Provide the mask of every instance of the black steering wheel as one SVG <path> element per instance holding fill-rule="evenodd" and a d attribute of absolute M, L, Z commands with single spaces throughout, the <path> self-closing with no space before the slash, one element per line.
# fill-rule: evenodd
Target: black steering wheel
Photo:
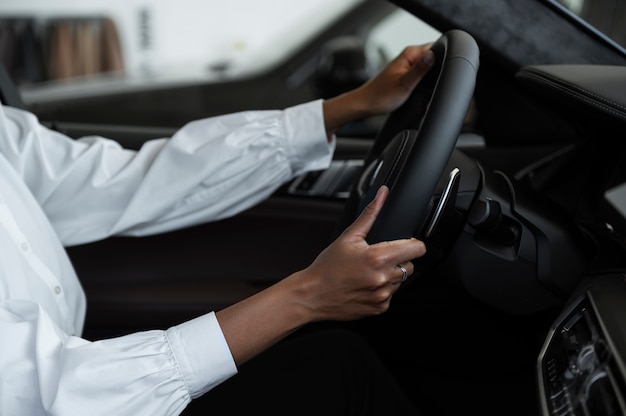
<path fill-rule="evenodd" d="M 347 206 L 354 218 L 374 197 L 379 187 L 387 184 L 390 194 L 367 239 L 370 243 L 395 239 L 415 237 L 424 239 L 423 233 L 436 219 L 437 206 L 433 205 L 432 198 L 452 153 L 464 122 L 474 91 L 479 63 L 479 49 L 474 39 L 466 31 L 452 30 L 443 34 L 431 47 L 435 55 L 435 64 L 401 107 L 389 114 L 366 160 L 358 182 L 352 192 Z"/>

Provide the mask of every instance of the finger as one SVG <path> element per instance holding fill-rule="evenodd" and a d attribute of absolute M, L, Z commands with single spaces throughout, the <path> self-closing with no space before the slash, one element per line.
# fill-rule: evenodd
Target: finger
<path fill-rule="evenodd" d="M 432 44 L 433 43 L 419 46 L 410 46 L 405 49 L 405 56 L 409 63 L 411 67 L 419 69 L 428 69 L 433 65 L 435 61 L 435 57 L 434 53 L 431 48 Z"/>
<path fill-rule="evenodd" d="M 415 87 L 432 67 L 435 61 L 435 56 L 432 50 L 423 48 L 416 48 L 413 54 L 409 54 L 407 58 L 409 60 L 412 70 L 406 73 L 406 82 L 411 88 Z"/>
<path fill-rule="evenodd" d="M 403 265 L 399 264 L 395 266 L 394 274 L 394 280 L 390 282 L 393 285 L 399 285 L 404 282 L 405 282 L 408 277 L 408 270 L 405 269 Z M 401 276 L 397 277 L 395 277 L 399 274 Z"/>
<path fill-rule="evenodd" d="M 375 197 L 365 208 L 359 216 L 346 231 L 360 236 L 364 239 L 371 229 L 387 198 L 390 190 L 384 185 L 379 188 Z"/>
<path fill-rule="evenodd" d="M 425 254 L 427 250 L 424 242 L 415 238 L 410 238 L 406 239 L 400 239 L 388 241 L 384 241 L 376 244 L 381 246 L 389 256 L 387 260 L 395 264 L 421 257 Z"/>
<path fill-rule="evenodd" d="M 392 284 L 397 285 L 405 282 L 408 278 L 408 277 L 412 275 L 414 271 L 414 267 L 412 262 L 405 262 L 396 265 L 396 271 L 394 271 L 394 275 L 399 275 L 398 279 L 394 280 Z"/>

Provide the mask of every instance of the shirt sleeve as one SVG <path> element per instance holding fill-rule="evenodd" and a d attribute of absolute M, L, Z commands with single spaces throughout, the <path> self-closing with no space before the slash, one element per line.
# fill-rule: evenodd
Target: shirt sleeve
<path fill-rule="evenodd" d="M 170 138 L 157 139 L 146 142 L 139 151 L 122 149 L 116 141 L 94 136 L 74 140 L 42 126 L 32 114 L 5 107 L 5 135 L 9 139 L 0 143 L 0 151 L 21 175 L 43 208 L 64 245 L 73 245 L 101 239 L 113 235 L 144 235 L 158 233 L 231 216 L 256 204 L 269 196 L 284 183 L 304 172 L 329 167 L 334 149 L 334 141 L 329 142 L 325 132 L 321 99 L 284 110 L 250 111 L 203 119 L 186 124 Z"/>
<path fill-rule="evenodd" d="M 39 305 L 28 301 L 9 300 L 0 302 L 0 408 L 1 415 L 67 415 L 71 414 L 131 416 L 142 414 L 154 416 L 180 414 L 190 401 L 236 373 L 236 368 L 214 314 L 210 313 L 165 331 L 147 331 L 95 342 L 66 335 L 57 327 Z"/>

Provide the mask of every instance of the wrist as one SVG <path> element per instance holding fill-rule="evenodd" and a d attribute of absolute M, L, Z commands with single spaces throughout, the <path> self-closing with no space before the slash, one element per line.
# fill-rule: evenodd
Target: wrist
<path fill-rule="evenodd" d="M 276 291 L 274 299 L 277 303 L 282 305 L 282 312 L 284 316 L 288 316 L 294 330 L 317 320 L 314 311 L 308 300 L 312 291 L 311 285 L 307 280 L 303 271 L 300 271 L 290 275 L 268 289 Z"/>
<path fill-rule="evenodd" d="M 370 114 L 369 108 L 361 95 L 360 89 L 355 89 L 335 97 L 325 100 L 323 105 L 326 130 L 330 136 L 347 124 L 368 117 Z"/>
<path fill-rule="evenodd" d="M 319 296 L 318 279 L 307 277 L 310 272 L 308 268 L 295 273 L 282 281 L 280 283 L 285 285 L 289 295 L 284 297 L 291 299 L 292 314 L 295 320 L 302 326 L 318 321 L 322 320 L 326 318 L 320 308 L 316 306 L 316 297 Z"/>
<path fill-rule="evenodd" d="M 341 102 L 340 103 L 343 108 L 350 113 L 351 121 L 354 121 L 372 116 L 374 114 L 372 110 L 372 103 L 369 101 L 369 97 L 365 88 L 362 86 L 345 93 L 340 97 Z"/>

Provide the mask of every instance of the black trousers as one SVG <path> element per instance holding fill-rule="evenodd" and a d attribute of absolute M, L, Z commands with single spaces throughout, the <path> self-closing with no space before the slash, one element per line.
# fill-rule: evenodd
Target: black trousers
<path fill-rule="evenodd" d="M 360 336 L 346 330 L 336 329 L 323 329 L 311 331 L 302 331 L 281 342 L 241 367 L 238 374 L 190 404 L 182 415 L 245 415 L 254 414 L 314 416 L 353 415 L 416 415 L 417 411 L 376 355 Z"/>

